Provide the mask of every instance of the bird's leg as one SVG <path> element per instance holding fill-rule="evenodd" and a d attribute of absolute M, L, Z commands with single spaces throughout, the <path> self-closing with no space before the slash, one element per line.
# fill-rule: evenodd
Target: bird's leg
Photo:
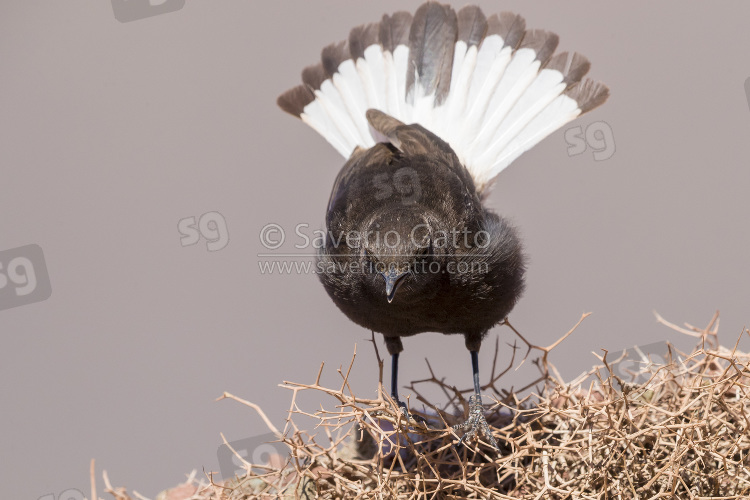
<path fill-rule="evenodd" d="M 423 418 L 409 413 L 405 403 L 401 401 L 398 395 L 398 367 L 399 353 L 403 348 L 399 337 L 392 338 L 386 337 L 386 344 L 392 356 L 391 390 L 391 396 L 398 405 L 402 413 L 408 421 L 413 420 L 419 422 L 424 422 Z"/>
<path fill-rule="evenodd" d="M 397 381 L 398 371 L 398 365 L 399 353 L 392 354 L 392 366 L 391 389 L 391 396 L 398 405 L 402 413 L 407 420 L 407 421 L 412 420 L 424 423 L 425 421 L 421 416 L 410 414 L 405 403 L 401 401 L 398 395 L 398 385 Z"/>
<path fill-rule="evenodd" d="M 476 436 L 480 430 L 482 434 L 494 448 L 499 450 L 498 445 L 491 431 L 483 412 L 481 390 L 481 386 L 479 381 L 478 354 L 477 350 L 471 350 L 473 378 L 475 394 L 469 398 L 469 417 L 465 422 L 453 426 L 454 429 L 460 429 L 466 432 L 459 440 L 459 446 L 468 438 Z"/>
<path fill-rule="evenodd" d="M 401 406 L 403 412 L 406 413 L 406 405 L 400 399 L 398 395 L 398 385 L 397 381 L 398 377 L 398 365 L 399 353 L 392 354 L 391 392 L 391 396 L 398 404 L 400 408 Z"/>

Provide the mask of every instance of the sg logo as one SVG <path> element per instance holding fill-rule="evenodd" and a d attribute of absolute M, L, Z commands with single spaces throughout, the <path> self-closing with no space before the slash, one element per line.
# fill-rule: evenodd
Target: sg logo
<path fill-rule="evenodd" d="M 111 0 L 115 18 L 122 23 L 133 21 L 179 10 L 183 8 L 185 4 L 185 0 Z"/>
<path fill-rule="evenodd" d="M 658 342 L 650 344 L 637 346 L 615 353 L 608 354 L 608 358 L 620 361 L 610 366 L 614 374 L 618 376 L 625 382 L 640 384 L 647 382 L 657 370 L 665 367 L 674 374 L 682 374 L 686 368 L 683 359 L 672 350 L 667 342 Z"/>
<path fill-rule="evenodd" d="M 34 244 L 0 252 L 0 310 L 11 308 L 45 300 L 51 296 L 51 287 L 46 265 L 41 247 Z"/>
<path fill-rule="evenodd" d="M 285 461 L 290 453 L 288 447 L 279 441 L 275 434 L 270 433 L 262 435 L 230 442 L 229 446 L 222 444 L 217 451 L 217 455 L 222 479 L 227 480 L 243 475 L 246 470 L 242 460 L 252 464 L 259 465 L 270 464 L 274 456 L 278 457 Z"/>
<path fill-rule="evenodd" d="M 596 161 L 606 160 L 612 157 L 615 151 L 615 145 L 613 133 L 610 125 L 603 121 L 590 123 L 586 128 L 585 135 L 582 126 L 572 127 L 565 131 L 565 139 L 568 144 L 568 156 L 574 156 L 584 153 L 589 146 L 593 151 L 593 156 Z"/>
<path fill-rule="evenodd" d="M 203 236 L 207 241 L 206 244 L 208 251 L 217 251 L 226 247 L 229 241 L 229 237 L 227 229 L 227 224 L 222 214 L 218 212 L 206 212 L 196 222 L 196 217 L 188 217 L 183 219 L 178 222 L 178 230 L 181 235 L 181 244 L 183 247 L 197 244 Z"/>
<path fill-rule="evenodd" d="M 53 494 L 49 494 L 39 498 L 39 500 L 86 500 L 86 498 L 80 490 L 76 489 L 68 489 L 56 496 Z"/>
<path fill-rule="evenodd" d="M 408 167 L 403 167 L 395 171 L 391 179 L 387 173 L 375 175 L 373 179 L 373 186 L 377 191 L 375 194 L 375 200 L 381 200 L 392 197 L 395 193 L 399 197 L 402 204 L 409 205 L 416 203 L 422 196 L 422 192 L 418 174 L 415 169 Z"/>

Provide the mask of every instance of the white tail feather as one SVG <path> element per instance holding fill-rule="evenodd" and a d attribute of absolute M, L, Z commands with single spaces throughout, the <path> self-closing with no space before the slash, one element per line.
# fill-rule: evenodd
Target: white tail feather
<path fill-rule="evenodd" d="M 346 157 L 350 154 L 349 144 L 354 141 L 354 138 L 347 140 L 345 132 L 339 129 L 343 121 L 339 122 L 334 121 L 326 111 L 322 100 L 316 99 L 305 108 L 305 112 L 300 117 L 303 121 L 325 138 L 338 152 Z"/>
<path fill-rule="evenodd" d="M 417 70 L 409 65 L 410 57 L 408 45 L 400 44 L 392 52 L 377 43 L 365 48 L 363 57 L 341 61 L 335 74 L 314 90 L 314 99 L 305 106 L 299 116 L 337 149 L 343 156 L 349 157 L 357 146 L 369 149 L 376 141 L 366 119 L 366 109 L 376 108 L 407 124 L 418 123 L 448 142 L 472 176 L 478 189 L 482 190 L 511 162 L 564 124 L 577 117 L 585 103 L 579 103 L 564 93 L 571 83 L 559 69 L 543 68 L 535 50 L 530 47 L 514 48 L 506 44 L 499 34 L 485 36 L 478 47 L 459 40 L 455 43 L 449 93 L 440 105 L 436 105 L 436 90 L 427 92 L 416 74 L 414 86 L 406 94 L 407 72 Z"/>

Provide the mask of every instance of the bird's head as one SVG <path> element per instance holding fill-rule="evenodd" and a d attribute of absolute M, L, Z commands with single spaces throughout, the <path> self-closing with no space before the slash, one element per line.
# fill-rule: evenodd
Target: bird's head
<path fill-rule="evenodd" d="M 362 236 L 361 256 L 364 272 L 369 274 L 368 285 L 375 296 L 381 295 L 389 302 L 408 303 L 432 295 L 429 291 L 441 268 L 441 256 L 433 245 L 431 217 L 423 212 L 407 207 L 397 207 L 376 214 L 366 223 Z"/>

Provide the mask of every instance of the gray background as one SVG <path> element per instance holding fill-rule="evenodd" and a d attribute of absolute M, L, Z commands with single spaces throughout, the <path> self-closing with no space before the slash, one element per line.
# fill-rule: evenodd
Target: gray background
<path fill-rule="evenodd" d="M 300 69 L 316 60 L 322 46 L 346 37 L 350 27 L 402 8 L 415 9 L 420 2 L 189 2 L 181 10 L 127 23 L 117 22 L 110 2 L 5 0 L 0 5 L 0 251 L 37 243 L 44 251 L 53 293 L 48 300 L 0 311 L 1 498 L 35 498 L 72 488 L 87 489 L 90 458 L 114 480 L 149 497 L 181 481 L 192 468 L 218 471 L 219 432 L 236 441 L 268 432 L 252 410 L 230 401 L 213 402 L 225 389 L 260 405 L 281 426 L 291 393 L 276 386 L 284 380 L 313 381 L 320 362 L 326 361 L 325 382 L 338 385 L 335 367 L 348 364 L 356 342 L 358 355 L 352 379 L 355 390 L 364 396 L 375 394 L 377 372 L 368 332 L 350 323 L 333 305 L 313 275 L 260 275 L 260 228 L 273 221 L 291 232 L 297 223 L 320 229 L 331 184 L 343 159 L 309 128 L 275 108 L 276 95 L 298 82 Z M 689 346 L 690 342 L 655 322 L 652 309 L 673 321 L 705 325 L 719 308 L 724 342 L 731 345 L 749 319 L 748 209 L 750 114 L 743 84 L 750 73 L 748 60 L 750 4 L 681 2 L 642 3 L 479 1 L 486 13 L 511 10 L 524 14 L 528 27 L 552 29 L 561 36 L 560 50 L 579 50 L 593 61 L 591 76 L 609 84 L 613 95 L 605 105 L 564 128 L 604 121 L 612 129 L 616 151 L 608 160 L 595 161 L 592 150 L 570 157 L 563 128 L 501 173 L 489 203 L 519 225 L 530 260 L 527 292 L 510 319 L 533 342 L 548 345 L 570 328 L 586 310 L 595 312 L 552 356 L 566 377 L 573 377 L 596 361 L 591 352 L 667 340 Z M 470 387 L 470 362 L 461 337 L 427 334 L 405 340 L 402 382 L 427 376 L 424 357 L 453 384 Z M 208 252 L 205 241 L 183 248 L 177 221 L 219 211 L 227 221 L 230 243 L 220 251 Z M 482 373 L 487 376 L 495 337 L 504 345 L 514 340 L 508 328 L 495 328 L 481 353 Z M 516 386 L 534 375 L 528 364 L 501 383 Z M 319 401 L 309 397 L 306 409 L 313 410 Z"/>

